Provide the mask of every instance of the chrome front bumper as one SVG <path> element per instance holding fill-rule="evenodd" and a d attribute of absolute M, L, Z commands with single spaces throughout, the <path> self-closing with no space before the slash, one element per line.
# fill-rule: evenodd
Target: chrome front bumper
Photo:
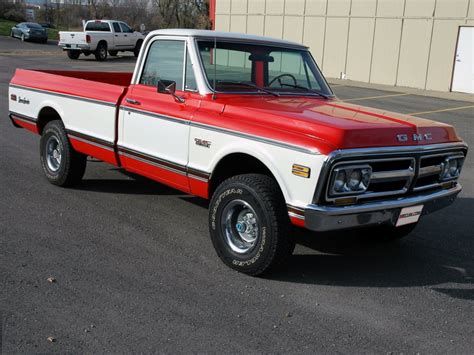
<path fill-rule="evenodd" d="M 400 214 L 401 208 L 419 205 L 423 205 L 422 215 L 428 214 L 448 206 L 453 203 L 456 197 L 463 188 L 459 183 L 455 187 L 446 190 L 414 196 L 381 201 L 371 202 L 357 205 L 336 207 L 337 206 L 330 206 L 308 205 L 305 211 L 305 227 L 314 231 L 329 231 L 360 227 L 372 226 L 384 224 L 395 225 Z"/>

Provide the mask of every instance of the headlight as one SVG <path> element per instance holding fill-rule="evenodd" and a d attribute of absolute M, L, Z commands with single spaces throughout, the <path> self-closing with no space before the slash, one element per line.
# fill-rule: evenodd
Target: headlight
<path fill-rule="evenodd" d="M 460 156 L 450 156 L 445 159 L 443 163 L 441 163 L 441 167 L 440 180 L 443 181 L 454 179 L 459 177 L 462 167 L 464 160 L 464 156 L 462 155 L 458 155 Z"/>
<path fill-rule="evenodd" d="M 360 165 L 358 166 L 351 166 L 339 167 L 333 170 L 330 192 L 331 195 L 342 195 L 362 193 L 366 191 L 369 185 L 372 172 L 372 168 L 368 165 Z"/>

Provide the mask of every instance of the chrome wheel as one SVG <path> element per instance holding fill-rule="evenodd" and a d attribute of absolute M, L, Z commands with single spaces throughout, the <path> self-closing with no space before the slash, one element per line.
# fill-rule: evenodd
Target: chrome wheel
<path fill-rule="evenodd" d="M 242 200 L 233 200 L 225 206 L 222 216 L 223 216 L 221 226 L 225 236 L 225 242 L 235 253 L 242 254 L 251 251 L 257 244 L 259 233 L 259 224 L 257 216 L 253 208 L 246 202 Z"/>
<path fill-rule="evenodd" d="M 62 145 L 56 136 L 51 136 L 48 140 L 46 144 L 46 159 L 48 167 L 51 171 L 55 172 L 59 170 L 61 164 L 62 156 Z"/>
<path fill-rule="evenodd" d="M 107 49 L 105 47 L 101 47 L 99 51 L 99 55 L 101 59 L 105 59 L 107 55 Z"/>

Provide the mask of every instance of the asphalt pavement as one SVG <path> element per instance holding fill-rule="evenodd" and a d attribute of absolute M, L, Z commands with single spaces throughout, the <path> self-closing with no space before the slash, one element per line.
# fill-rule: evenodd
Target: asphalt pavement
<path fill-rule="evenodd" d="M 162 185 L 94 160 L 89 161 L 83 183 L 72 190 L 50 185 L 43 176 L 39 160 L 39 137 L 12 126 L 8 118 L 8 83 L 16 68 L 46 68 L 106 71 L 132 71 L 135 59 L 130 56 L 115 58 L 101 64 L 86 57 L 72 62 L 57 47 L 29 44 L 0 37 L 0 349 L 5 353 L 59 352 L 64 353 L 128 352 L 209 353 L 314 353 L 471 353 L 474 346 L 474 237 L 474 160 L 472 151 L 465 164 L 461 179 L 464 189 L 455 203 L 447 209 L 424 218 L 416 230 L 405 240 L 387 245 L 357 233 L 342 232 L 334 234 L 296 233 L 298 247 L 285 270 L 264 278 L 256 278 L 237 273 L 224 266 L 215 254 L 208 233 L 206 201 L 186 195 Z M 452 124 L 469 145 L 474 146 L 474 108 L 469 103 L 382 91 L 335 85 L 334 90 L 342 100 L 393 111 L 410 113 Z"/>

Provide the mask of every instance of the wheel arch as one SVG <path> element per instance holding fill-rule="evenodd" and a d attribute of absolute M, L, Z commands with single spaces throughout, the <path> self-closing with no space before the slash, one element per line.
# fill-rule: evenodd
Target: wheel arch
<path fill-rule="evenodd" d="M 275 167 L 262 155 L 248 152 L 237 151 L 235 152 L 229 152 L 218 159 L 216 159 L 209 181 L 209 197 L 212 197 L 214 192 L 221 182 L 233 176 L 242 174 L 255 173 L 266 175 L 274 179 L 277 183 L 285 201 L 289 200 L 288 191 L 282 177 L 280 175 Z"/>
<path fill-rule="evenodd" d="M 37 116 L 37 125 L 38 133 L 41 135 L 43 131 L 45 126 L 50 122 L 55 120 L 59 120 L 63 122 L 64 125 L 64 123 L 62 119 L 61 111 L 51 105 L 44 105 L 40 110 Z"/>

